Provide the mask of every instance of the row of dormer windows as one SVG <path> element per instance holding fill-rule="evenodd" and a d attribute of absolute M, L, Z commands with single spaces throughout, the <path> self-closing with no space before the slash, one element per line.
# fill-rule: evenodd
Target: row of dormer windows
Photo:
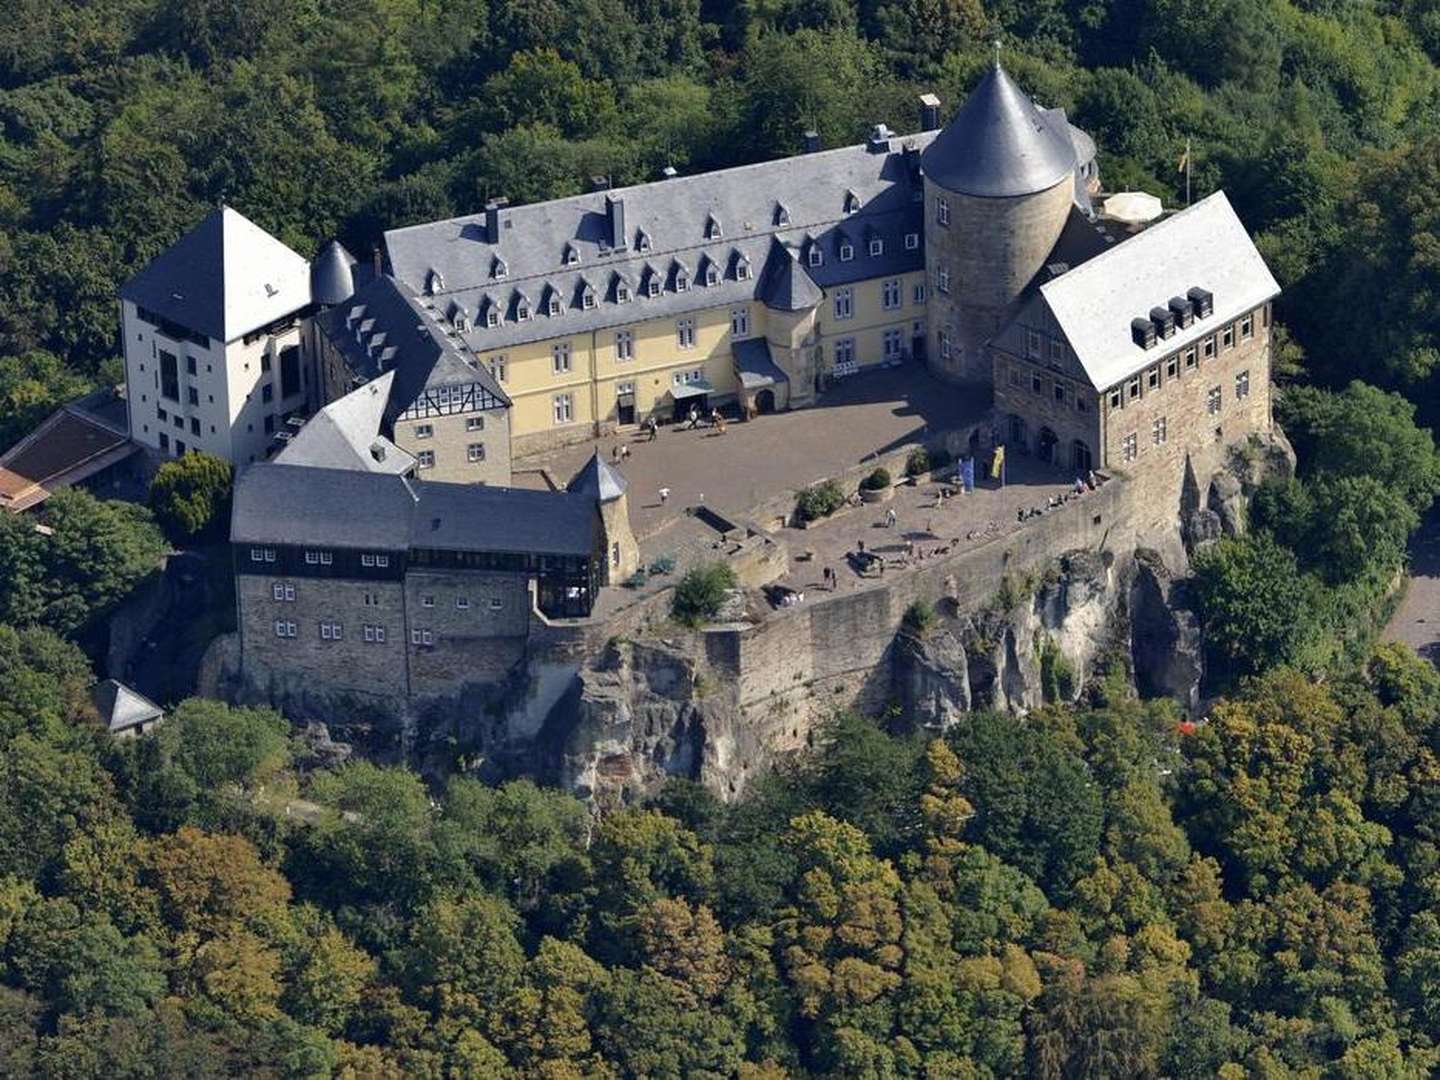
<path fill-rule="evenodd" d="M 1110 410 L 1118 410 L 1148 394 L 1158 392 L 1166 383 L 1190 375 L 1200 364 L 1234 348 L 1237 341 L 1249 341 L 1255 336 L 1255 312 L 1250 312 L 1234 322 L 1172 354 L 1111 388 L 1107 394 Z"/>

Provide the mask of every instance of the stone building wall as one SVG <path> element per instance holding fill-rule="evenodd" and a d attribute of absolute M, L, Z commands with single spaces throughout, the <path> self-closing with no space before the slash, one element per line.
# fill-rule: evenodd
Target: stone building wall
<path fill-rule="evenodd" d="M 927 179 L 925 186 L 925 248 L 929 283 L 927 363 L 934 374 L 951 381 L 988 385 L 992 375 L 991 361 L 983 345 L 1000 330 L 1007 310 L 1045 263 L 1062 231 L 1073 200 L 1074 179 L 1068 175 L 1055 186 L 1035 194 L 1011 198 L 979 198 L 946 191 Z M 949 208 L 949 226 L 939 224 L 938 200 L 945 199 Z M 942 294 L 937 284 L 940 269 L 949 270 L 949 291 Z M 940 334 L 947 333 L 952 344 L 950 361 L 943 359 Z"/>
<path fill-rule="evenodd" d="M 427 451 L 433 455 L 434 466 L 422 467 L 417 472 L 423 479 L 459 483 L 482 483 L 507 487 L 511 481 L 511 447 L 508 408 L 397 420 L 394 425 L 394 443 L 419 460 L 420 452 Z M 480 460 L 470 461 L 469 448 L 472 444 L 482 448 Z M 423 426 L 430 429 L 429 436 L 417 433 Z M 472 429 L 476 421 L 481 426 Z"/>
<path fill-rule="evenodd" d="M 1049 459 L 1081 476 L 1090 468 L 1100 468 L 1102 460 L 1100 434 L 1100 398 L 1087 381 L 1053 369 L 1043 363 L 996 352 L 994 366 L 995 412 L 999 438 L 1012 452 L 1039 453 L 1042 433 L 1047 427 L 1056 437 Z M 1016 432 L 1011 417 L 1021 417 L 1024 427 Z M 1078 453 L 1077 443 L 1083 444 L 1089 456 L 1089 464 L 1085 463 L 1085 454 Z"/>
<path fill-rule="evenodd" d="M 490 572 L 417 570 L 413 568 L 407 573 L 404 585 L 405 606 L 409 617 L 408 649 L 411 690 L 416 696 L 455 693 L 466 683 L 494 681 L 504 677 L 523 656 L 530 623 L 531 596 L 526 575 Z"/>

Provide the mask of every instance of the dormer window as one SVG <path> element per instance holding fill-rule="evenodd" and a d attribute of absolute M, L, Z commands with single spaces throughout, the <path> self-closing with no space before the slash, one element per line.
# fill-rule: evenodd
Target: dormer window
<path fill-rule="evenodd" d="M 637 230 L 636 245 L 637 250 L 642 253 L 647 253 L 651 251 L 651 241 L 649 235 L 643 230 Z"/>
<path fill-rule="evenodd" d="M 498 309 L 495 305 L 491 304 L 487 309 L 485 318 L 487 327 L 494 328 L 498 326 L 499 322 L 499 313 Z"/>
<path fill-rule="evenodd" d="M 812 242 L 809 247 L 807 259 L 808 263 L 811 267 L 820 267 L 823 263 L 823 252 L 819 244 Z"/>
<path fill-rule="evenodd" d="M 911 232 L 905 235 L 905 249 L 908 251 L 918 250 L 920 245 L 920 238 L 918 233 Z"/>
<path fill-rule="evenodd" d="M 580 260 L 578 249 L 572 244 L 566 244 L 563 255 L 563 263 L 567 266 L 573 266 L 578 264 Z"/>
<path fill-rule="evenodd" d="M 847 262 L 852 260 L 854 256 L 854 246 L 847 240 L 842 240 L 839 246 L 839 258 L 841 262 Z"/>
<path fill-rule="evenodd" d="M 587 283 L 583 289 L 581 298 L 583 310 L 590 310 L 595 307 L 596 299 L 594 291 Z"/>
<path fill-rule="evenodd" d="M 884 243 L 881 238 L 877 237 L 870 239 L 868 249 L 870 257 L 877 257 L 883 254 Z"/>
<path fill-rule="evenodd" d="M 705 229 L 705 239 L 711 240 L 719 239 L 724 235 L 719 220 L 711 214 L 707 221 Z"/>
<path fill-rule="evenodd" d="M 620 303 L 625 303 L 629 301 L 630 297 L 630 290 L 628 285 L 623 279 L 616 282 L 615 291 L 616 301 Z"/>
<path fill-rule="evenodd" d="M 428 273 L 426 285 L 426 289 L 429 294 L 434 295 L 444 290 L 444 279 L 440 272 L 436 269 L 432 268 Z"/>
<path fill-rule="evenodd" d="M 524 297 L 520 297 L 517 301 L 516 306 L 516 317 L 518 321 L 525 322 L 529 320 L 531 313 L 529 303 Z"/>
<path fill-rule="evenodd" d="M 551 317 L 560 315 L 562 311 L 562 303 L 558 292 L 551 286 L 548 291 L 548 295 L 546 305 L 547 312 Z"/>
<path fill-rule="evenodd" d="M 860 200 L 857 194 L 853 190 L 849 190 L 846 194 L 844 204 L 844 212 L 847 214 L 853 214 L 859 211 L 860 207 Z"/>
<path fill-rule="evenodd" d="M 790 216 L 787 208 L 782 203 L 777 203 L 775 211 L 775 223 L 777 227 L 782 227 L 789 226 L 791 222 Z"/>
<path fill-rule="evenodd" d="M 493 279 L 501 279 L 505 278 L 508 272 L 508 268 L 503 259 L 497 256 L 492 262 L 491 275 Z"/>
<path fill-rule="evenodd" d="M 719 280 L 719 271 L 714 261 L 707 257 L 704 263 L 703 274 L 703 278 L 704 284 L 708 287 L 712 287 L 718 284 Z"/>
<path fill-rule="evenodd" d="M 683 292 L 688 290 L 689 284 L 689 277 L 686 269 L 682 266 L 677 265 L 675 270 L 674 279 L 674 284 L 677 292 Z"/>
<path fill-rule="evenodd" d="M 735 272 L 736 280 L 748 280 L 751 275 L 751 270 L 749 261 L 742 255 L 737 257 L 735 264 Z"/>

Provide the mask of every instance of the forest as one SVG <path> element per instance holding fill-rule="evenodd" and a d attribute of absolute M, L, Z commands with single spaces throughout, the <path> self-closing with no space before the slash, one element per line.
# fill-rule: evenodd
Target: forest
<path fill-rule="evenodd" d="M 189 698 L 145 739 L 110 740 L 88 704 L 96 631 L 171 543 L 223 527 L 223 473 L 189 458 L 152 491 L 153 511 L 69 491 L 45 505 L 46 536 L 0 514 L 0 1075 L 57 1078 L 221 1077 L 1033 1077 L 1421 1078 L 1440 1069 L 1440 674 L 1402 646 L 1374 644 L 1411 536 L 1440 490 L 1440 459 L 1429 430 L 1440 414 L 1440 0 L 60 0 L 14 0 L 0 26 L 0 446 L 10 444 L 57 403 L 116 378 L 116 286 L 222 200 L 308 255 L 332 236 L 367 258 L 385 229 L 474 210 L 494 194 L 524 202 L 583 191 L 596 174 L 621 184 L 792 153 L 807 126 L 831 146 L 857 140 L 876 122 L 912 131 L 919 92 L 956 107 L 1000 41 L 1006 66 L 1029 92 L 1096 136 L 1107 187 L 1142 188 L 1183 204 L 1187 146 L 1195 198 L 1224 187 L 1280 280 L 1277 414 L 1299 453 L 1299 474 L 1256 492 L 1248 534 L 1216 543 L 1197 558 L 1195 588 L 1219 698 L 1198 722 L 1131 692 L 1122 656 L 1076 705 L 1051 704 L 1024 718 L 977 711 L 941 737 L 908 733 L 907 717 L 836 715 L 814 755 L 757 781 L 732 804 L 675 779 L 654 800 L 597 818 L 573 797 L 520 780 L 497 786 L 459 775 L 438 789 L 405 767 L 318 761 L 278 713 Z"/>

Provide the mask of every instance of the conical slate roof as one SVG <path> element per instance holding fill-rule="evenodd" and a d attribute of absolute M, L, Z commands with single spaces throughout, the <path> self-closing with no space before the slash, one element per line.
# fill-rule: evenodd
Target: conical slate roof
<path fill-rule="evenodd" d="M 1016 197 L 1046 190 L 1072 175 L 1076 164 L 1076 151 L 1063 120 L 1053 125 L 997 63 L 986 74 L 957 113 L 925 150 L 920 160 L 926 177 L 946 189 L 961 194 L 986 197 Z"/>
<path fill-rule="evenodd" d="M 625 493 L 628 483 L 618 471 L 601 460 L 597 451 L 587 463 L 576 475 L 567 486 L 567 492 L 593 498 L 602 503 L 613 501 Z"/>
<path fill-rule="evenodd" d="M 759 297 L 766 306 L 776 311 L 802 311 L 817 306 L 823 298 L 823 292 L 801 265 L 792 249 L 777 241 L 773 245 L 762 274 L 758 292 Z"/>
<path fill-rule="evenodd" d="M 311 289 L 313 302 L 326 305 L 335 305 L 348 300 L 354 293 L 353 270 L 356 264 L 355 258 L 337 240 L 331 240 L 319 254 L 311 265 Z"/>

